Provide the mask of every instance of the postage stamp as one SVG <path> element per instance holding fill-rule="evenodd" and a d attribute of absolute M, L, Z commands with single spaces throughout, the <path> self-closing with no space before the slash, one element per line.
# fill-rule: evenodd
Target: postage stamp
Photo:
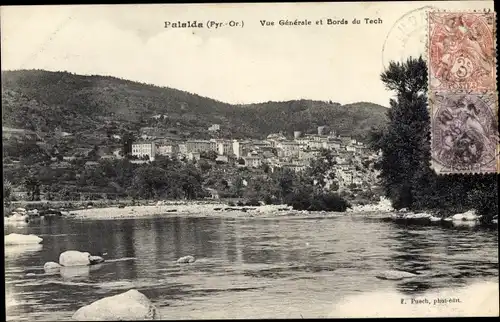
<path fill-rule="evenodd" d="M 466 94 L 447 92 L 435 92 L 430 95 L 432 143 L 432 164 L 437 173 L 493 173 L 498 171 L 498 153 L 497 146 L 498 136 L 497 101 L 494 93 L 482 94 Z"/>
<path fill-rule="evenodd" d="M 448 90 L 470 92 L 482 92 L 495 89 L 496 81 L 495 12 L 429 12 L 428 21 L 428 43 L 429 85 L 432 90 Z"/>

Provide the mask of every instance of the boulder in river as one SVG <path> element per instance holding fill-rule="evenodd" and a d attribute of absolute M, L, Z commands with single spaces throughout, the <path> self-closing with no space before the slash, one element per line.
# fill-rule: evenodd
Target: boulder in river
<path fill-rule="evenodd" d="M 37 244 L 41 243 L 43 240 L 42 238 L 32 234 L 27 235 L 12 233 L 8 235 L 7 234 L 4 238 L 5 242 L 5 245 L 20 245 Z"/>
<path fill-rule="evenodd" d="M 92 254 L 89 258 L 90 264 L 92 265 L 102 263 L 105 261 L 103 257 L 99 256 L 92 256 Z"/>
<path fill-rule="evenodd" d="M 55 262 L 48 262 L 44 264 L 44 271 L 46 272 L 50 272 L 59 271 L 62 266 L 59 264 Z"/>
<path fill-rule="evenodd" d="M 411 278 L 418 276 L 417 274 L 412 273 L 404 271 L 398 271 L 396 270 L 394 271 L 390 270 L 392 271 L 387 271 L 381 272 L 375 276 L 380 279 L 391 280 L 400 280 L 404 279 Z"/>
<path fill-rule="evenodd" d="M 438 222 L 442 221 L 442 218 L 440 217 L 432 216 L 429 218 L 431 222 Z"/>
<path fill-rule="evenodd" d="M 59 264 L 63 266 L 86 266 L 91 264 L 90 259 L 91 255 L 87 252 L 82 252 L 73 250 L 69 250 L 64 252 L 60 254 L 59 259 Z"/>
<path fill-rule="evenodd" d="M 11 216 L 5 217 L 4 218 L 4 222 L 9 223 L 21 222 L 25 222 L 28 217 L 27 215 L 15 212 L 13 212 Z"/>
<path fill-rule="evenodd" d="M 404 213 L 400 213 L 393 215 L 392 214 L 392 219 L 398 222 L 404 222 L 427 223 L 431 221 L 432 215 L 427 213 L 422 213 L 402 212 Z"/>
<path fill-rule="evenodd" d="M 180 264 L 183 263 L 191 263 L 195 262 L 195 257 L 194 257 L 190 255 L 189 255 L 187 256 L 186 256 L 179 258 L 176 262 Z"/>
<path fill-rule="evenodd" d="M 153 304 L 145 295 L 134 289 L 133 289 L 123 293 L 113 296 L 103 298 L 92 303 L 77 310 L 72 316 L 73 320 L 82 321 L 89 321 L 134 320 L 160 320 L 161 318 L 157 309 Z"/>
<path fill-rule="evenodd" d="M 33 210 L 28 210 L 27 214 L 30 216 L 38 216 L 39 214 L 39 213 L 38 209 L 31 209 Z"/>
<path fill-rule="evenodd" d="M 480 216 L 478 216 L 474 210 L 470 210 L 468 211 L 460 214 L 456 214 L 451 217 L 453 221 L 474 221 L 479 220 Z"/>

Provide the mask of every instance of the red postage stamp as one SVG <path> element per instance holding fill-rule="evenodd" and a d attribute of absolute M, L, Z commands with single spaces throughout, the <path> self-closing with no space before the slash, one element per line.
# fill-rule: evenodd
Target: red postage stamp
<path fill-rule="evenodd" d="M 495 31 L 495 12 L 430 12 L 428 18 L 428 43 L 429 85 L 432 90 L 446 90 L 470 92 L 484 92 L 496 89 L 496 64 Z"/>

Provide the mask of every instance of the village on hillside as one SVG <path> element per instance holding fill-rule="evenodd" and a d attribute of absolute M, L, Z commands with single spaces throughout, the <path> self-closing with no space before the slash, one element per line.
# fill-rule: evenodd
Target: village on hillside
<path fill-rule="evenodd" d="M 265 140 L 239 140 L 221 139 L 174 141 L 162 138 L 143 135 L 140 140 L 133 142 L 131 146 L 131 156 L 140 159 L 132 162 L 145 162 L 152 161 L 158 156 L 164 156 L 184 158 L 191 160 L 199 160 L 204 154 L 212 152 L 216 156 L 215 161 L 222 163 L 228 163 L 236 159 L 236 165 L 257 168 L 267 164 L 272 172 L 277 168 L 287 168 L 297 172 L 305 170 L 312 160 L 318 157 L 322 150 L 330 150 L 334 156 L 336 165 L 333 170 L 335 179 L 326 186 L 337 183 L 339 191 L 355 187 L 371 186 L 375 184 L 378 176 L 378 171 L 373 168 L 373 161 L 377 159 L 378 154 L 370 151 L 364 143 L 350 137 L 337 135 L 334 131 L 326 132 L 327 126 L 318 126 L 316 134 L 305 134 L 295 130 L 293 138 L 288 138 L 281 133 L 269 134 Z M 214 123 L 208 130 L 215 131 L 220 130 L 220 125 Z M 115 150 L 114 155 L 119 156 L 121 150 Z"/>
<path fill-rule="evenodd" d="M 146 164 L 162 157 L 175 158 L 196 163 L 201 159 L 209 160 L 219 165 L 231 168 L 246 168 L 250 170 L 266 168 L 273 172 L 277 169 L 285 168 L 297 172 L 303 171 L 316 159 L 321 155 L 322 151 L 327 151 L 333 158 L 333 166 L 325 176 L 326 183 L 325 188 L 329 190 L 338 192 L 371 190 L 377 186 L 379 172 L 374 166 L 380 154 L 369 149 L 364 143 L 349 136 L 337 135 L 334 130 L 328 130 L 328 126 L 318 126 L 316 133 L 305 134 L 299 131 L 295 131 L 292 137 L 287 137 L 282 133 L 269 134 L 265 140 L 249 139 L 240 140 L 220 138 L 217 134 L 221 131 L 221 124 L 212 124 L 207 130 L 216 138 L 206 139 L 182 139 L 165 136 L 145 134 L 140 135 L 128 144 L 128 150 L 125 154 L 124 147 L 117 144 L 112 144 L 108 146 L 100 146 L 94 149 L 82 149 L 77 153 L 65 155 L 51 153 L 50 168 L 58 169 L 70 168 L 77 159 L 85 160 L 84 167 L 90 168 L 99 166 L 99 160 L 112 160 L 123 159 L 126 155 L 130 162 L 134 164 Z M 3 127 L 3 138 L 7 140 L 19 137 L 42 141 L 34 132 Z M 6 159 L 3 167 L 15 167 L 19 161 Z M 26 198 L 24 189 L 15 189 L 18 200 Z M 57 135 L 62 139 L 72 137 L 71 133 L 62 132 Z M 118 142 L 124 138 L 114 134 L 114 140 Z"/>

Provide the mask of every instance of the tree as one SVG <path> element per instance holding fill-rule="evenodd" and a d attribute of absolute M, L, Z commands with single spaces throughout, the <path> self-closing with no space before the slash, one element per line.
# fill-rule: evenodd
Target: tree
<path fill-rule="evenodd" d="M 4 203 L 8 204 L 10 202 L 12 195 L 12 185 L 10 181 L 6 180 L 4 180 L 3 185 L 3 199 Z"/>
<path fill-rule="evenodd" d="M 382 185 L 386 196 L 391 200 L 395 208 L 407 208 L 415 210 L 435 210 L 447 215 L 472 209 L 476 209 L 482 215 L 485 221 L 489 221 L 498 211 L 497 179 L 495 174 L 476 176 L 460 174 L 444 176 L 437 175 L 430 166 L 431 151 L 430 142 L 430 120 L 427 108 L 427 70 L 425 62 L 421 57 L 415 59 L 411 57 L 402 63 L 390 62 L 388 69 L 381 74 L 381 79 L 387 89 L 396 92 L 396 97 L 390 101 L 390 108 L 388 112 L 389 122 L 385 128 L 375 129 L 371 132 L 370 144 L 373 149 L 382 151 L 382 156 L 376 166 L 381 172 Z"/>
<path fill-rule="evenodd" d="M 24 183 L 31 201 L 33 201 L 40 200 L 40 188 L 41 184 L 37 177 L 33 176 L 29 176 L 25 179 Z"/>
<path fill-rule="evenodd" d="M 395 208 L 411 208 L 414 201 L 413 188 L 413 179 L 421 164 L 425 155 L 424 151 L 427 147 L 425 134 L 429 132 L 427 105 L 425 91 L 427 84 L 427 71 L 425 63 L 421 57 L 417 59 L 410 58 L 404 63 L 390 62 L 388 69 L 381 74 L 381 79 L 388 90 L 396 91 L 396 99 L 391 99 L 388 114 L 389 122 L 387 128 L 373 136 L 372 143 L 375 148 L 382 150 L 383 156 L 380 164 L 381 174 L 386 196 L 391 199 Z"/>
<path fill-rule="evenodd" d="M 335 179 L 335 173 L 332 171 L 336 162 L 333 155 L 332 150 L 322 149 L 319 156 L 311 161 L 309 166 L 306 170 L 306 174 L 312 181 L 316 183 L 315 186 L 320 190 L 324 189 L 328 181 L 331 181 Z"/>
<path fill-rule="evenodd" d="M 294 187 L 298 185 L 298 177 L 295 172 L 289 169 L 280 169 L 273 173 L 273 178 L 276 183 L 277 187 L 277 196 L 280 202 L 284 202 L 287 198 L 293 191 Z"/>
<path fill-rule="evenodd" d="M 135 172 L 131 188 L 135 191 L 138 197 L 146 199 L 152 199 L 160 197 L 164 197 L 168 195 L 168 191 L 170 187 L 171 180 L 168 180 L 168 175 L 167 171 L 161 168 L 153 166 L 144 166 L 138 168 Z"/>
<path fill-rule="evenodd" d="M 212 165 L 210 163 L 203 159 L 202 159 L 198 162 L 198 166 L 199 166 L 201 171 L 205 173 L 211 170 L 212 169 Z"/>
<path fill-rule="evenodd" d="M 122 134 L 121 138 L 123 155 L 126 156 L 127 156 L 132 153 L 132 145 L 133 143 L 136 139 L 134 134 L 130 131 L 126 131 Z"/>
<path fill-rule="evenodd" d="M 202 151 L 200 154 L 200 158 L 207 159 L 211 161 L 215 161 L 216 160 L 218 156 L 217 152 L 216 152 L 212 150 L 208 151 Z"/>

